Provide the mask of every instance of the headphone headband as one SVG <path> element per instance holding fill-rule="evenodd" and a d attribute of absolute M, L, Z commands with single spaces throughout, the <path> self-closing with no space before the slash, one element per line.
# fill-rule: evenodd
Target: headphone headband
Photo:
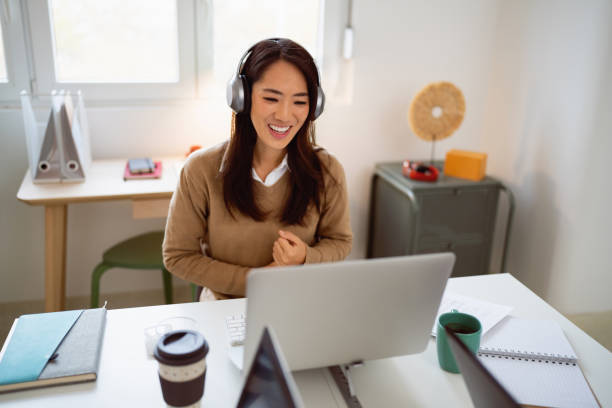
<path fill-rule="evenodd" d="M 244 53 L 240 60 L 236 71 L 236 75 L 241 75 L 241 72 L 244 64 L 249 55 L 251 54 L 253 46 Z"/>

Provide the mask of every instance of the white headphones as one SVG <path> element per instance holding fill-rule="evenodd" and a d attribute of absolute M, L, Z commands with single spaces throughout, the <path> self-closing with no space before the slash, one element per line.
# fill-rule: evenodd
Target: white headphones
<path fill-rule="evenodd" d="M 255 46 L 253 45 L 245 52 L 241 58 L 235 73 L 228 82 L 226 90 L 226 99 L 229 106 L 235 113 L 240 113 L 244 111 L 247 99 L 248 83 L 245 75 L 241 73 L 245 62 Z M 323 111 L 325 103 L 325 96 L 319 83 L 317 86 L 317 91 L 316 106 L 314 112 L 314 119 L 317 119 Z M 272 38 L 271 40 L 279 42 L 280 38 Z"/>

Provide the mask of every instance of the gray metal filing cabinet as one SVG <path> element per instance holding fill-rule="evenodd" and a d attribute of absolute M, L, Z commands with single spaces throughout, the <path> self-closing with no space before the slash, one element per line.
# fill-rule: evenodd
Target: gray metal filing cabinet
<path fill-rule="evenodd" d="M 373 177 L 370 207 L 370 220 L 367 253 L 368 258 L 384 257 L 449 251 L 455 253 L 456 261 L 452 276 L 456 277 L 489 273 L 493 237 L 496 220 L 498 201 L 501 190 L 508 194 L 509 206 L 501 265 L 503 272 L 505 265 L 505 257 L 514 205 L 511 192 L 499 181 L 489 176 L 478 182 L 445 176 L 441 170 L 439 178 L 436 182 L 425 182 L 412 180 L 403 176 L 401 162 L 378 163 Z M 443 162 L 435 162 L 436 167 L 442 168 Z"/>

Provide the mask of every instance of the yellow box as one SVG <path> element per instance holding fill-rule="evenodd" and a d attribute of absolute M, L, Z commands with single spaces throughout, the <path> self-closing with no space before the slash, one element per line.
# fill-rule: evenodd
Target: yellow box
<path fill-rule="evenodd" d="M 479 181 L 485 178 L 487 154 L 453 149 L 447 152 L 444 167 L 444 174 L 448 176 L 467 179 L 475 181 Z"/>

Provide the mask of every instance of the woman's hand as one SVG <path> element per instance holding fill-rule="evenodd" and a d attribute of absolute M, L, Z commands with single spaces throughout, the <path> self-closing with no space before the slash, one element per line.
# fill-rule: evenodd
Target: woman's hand
<path fill-rule="evenodd" d="M 273 249 L 273 258 L 277 265 L 299 265 L 305 263 L 306 251 L 306 244 L 301 239 L 291 232 L 280 230 L 279 233 L 279 238 L 274 242 Z"/>

